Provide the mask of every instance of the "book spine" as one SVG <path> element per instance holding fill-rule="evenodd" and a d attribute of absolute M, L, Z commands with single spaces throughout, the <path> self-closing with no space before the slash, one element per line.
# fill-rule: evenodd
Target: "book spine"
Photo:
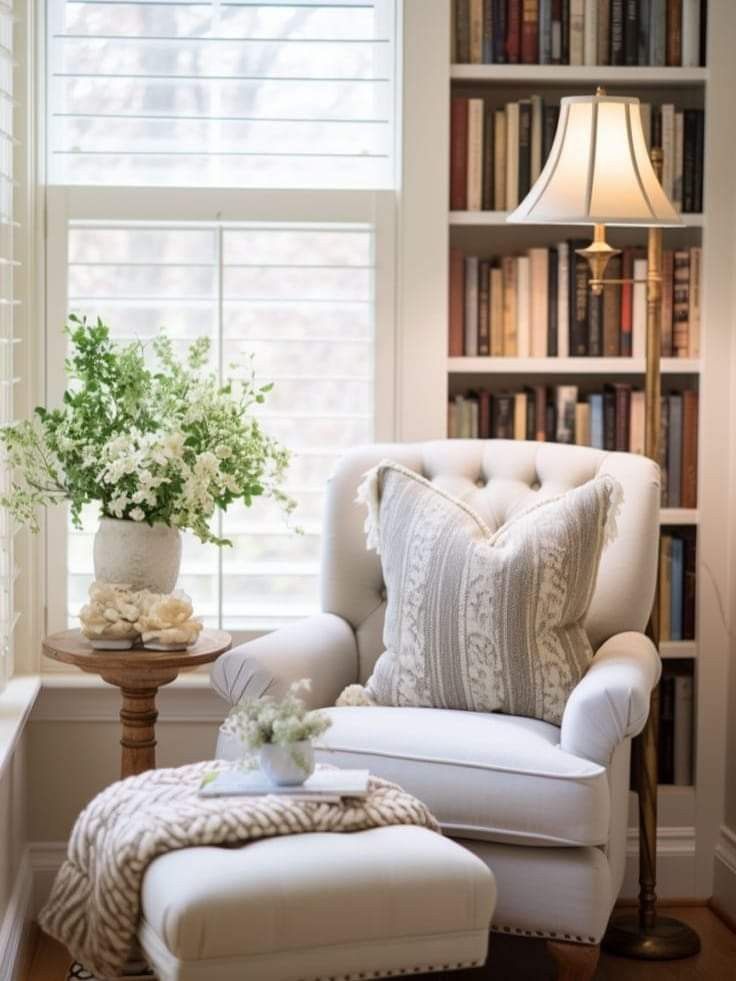
<path fill-rule="evenodd" d="M 477 352 L 478 356 L 487 356 L 491 353 L 490 348 L 490 263 L 486 260 L 481 260 L 478 266 L 478 331 Z"/>
<path fill-rule="evenodd" d="M 544 111 L 542 155 L 542 167 L 546 163 L 553 143 L 559 117 L 559 107 L 555 106 L 544 106 Z"/>
<path fill-rule="evenodd" d="M 624 64 L 628 66 L 635 66 L 638 62 L 638 10 L 637 8 L 638 0 L 626 0 L 624 11 Z"/>
<path fill-rule="evenodd" d="M 593 66 L 597 64 L 598 21 L 598 0 L 585 0 L 583 27 L 584 34 L 583 45 L 583 64 L 589 66 Z"/>
<path fill-rule="evenodd" d="M 705 115 L 703 110 L 696 110 L 696 138 L 695 161 L 694 188 L 695 199 L 694 202 L 694 209 L 696 213 L 701 213 L 703 209 L 703 165 L 704 155 Z"/>
<path fill-rule="evenodd" d="M 645 142 L 648 154 L 651 149 L 652 145 L 652 135 L 651 131 L 652 123 L 652 109 L 650 103 L 640 103 L 640 115 Z"/>
<path fill-rule="evenodd" d="M 632 338 L 632 357 L 644 359 L 646 354 L 646 323 L 647 305 L 646 296 L 647 288 L 646 281 L 648 264 L 646 258 L 634 258 L 633 271 L 635 282 L 633 286 L 633 315 Z"/>
<path fill-rule="evenodd" d="M 669 402 L 667 396 L 660 396 L 660 429 L 657 447 L 657 461 L 660 471 L 661 496 L 660 501 L 662 509 L 669 506 L 669 495 L 667 483 L 668 475 L 669 421 Z"/>
<path fill-rule="evenodd" d="M 640 66 L 645 66 L 649 65 L 650 49 L 649 39 L 650 29 L 650 0 L 639 0 L 638 17 L 638 43 L 636 63 Z"/>
<path fill-rule="evenodd" d="M 640 455 L 644 455 L 645 451 L 645 395 L 643 391 L 632 391 L 631 396 L 629 440 L 629 452 Z"/>
<path fill-rule="evenodd" d="M 691 674 L 679 674 L 675 676 L 674 715 L 673 781 L 676 786 L 689 786 L 693 784 L 693 705 L 694 697 L 693 692 L 694 680 Z"/>
<path fill-rule="evenodd" d="M 521 392 L 514 395 L 514 439 L 523 440 L 526 438 L 527 411 L 527 397 L 525 392 Z"/>
<path fill-rule="evenodd" d="M 614 451 L 616 447 L 616 399 L 615 392 L 611 386 L 606 386 L 603 393 L 603 448 L 607 451 Z"/>
<path fill-rule="evenodd" d="M 604 439 L 603 398 L 602 394 L 597 393 L 589 395 L 590 415 L 590 446 L 597 449 L 604 449 Z"/>
<path fill-rule="evenodd" d="M 483 129 L 484 109 L 483 100 L 478 98 L 470 98 L 468 106 L 468 118 L 467 181 L 466 193 L 467 209 L 471 211 L 481 210 L 482 205 L 483 159 Z"/>
<path fill-rule="evenodd" d="M 624 64 L 625 51 L 624 50 L 624 4 L 625 0 L 611 0 L 610 29 L 610 56 L 609 63 L 613 66 L 620 66 Z"/>
<path fill-rule="evenodd" d="M 455 62 L 462 64 L 466 64 L 470 62 L 470 4 L 469 0 L 455 0 L 455 17 L 454 21 L 455 31 Z"/>
<path fill-rule="evenodd" d="M 696 583 L 696 543 L 694 537 L 688 535 L 685 539 L 684 575 L 683 633 L 684 639 L 691 640 L 695 638 Z"/>
<path fill-rule="evenodd" d="M 506 62 L 506 42 L 507 20 L 507 7 L 506 0 L 493 0 L 492 11 L 493 62 L 497 64 L 502 64 Z"/>
<path fill-rule="evenodd" d="M 629 281 L 633 278 L 634 256 L 634 250 L 630 247 L 625 247 L 622 252 L 622 276 L 625 281 L 621 286 L 621 322 L 620 355 L 630 358 L 633 350 L 633 284 Z"/>
<path fill-rule="evenodd" d="M 683 617 L 683 587 L 684 565 L 684 544 L 681 538 L 674 535 L 672 539 L 671 576 L 670 584 L 671 588 L 670 640 L 675 641 L 682 641 Z"/>
<path fill-rule="evenodd" d="M 688 390 L 683 393 L 682 404 L 682 448 L 681 505 L 685 508 L 697 508 L 697 466 L 698 444 L 698 415 L 699 405 L 697 392 Z"/>
<path fill-rule="evenodd" d="M 672 311 L 673 331 L 673 354 L 677 357 L 687 357 L 689 353 L 689 310 L 690 306 L 689 293 L 689 261 L 690 255 L 688 250 L 676 250 L 674 254 L 673 279 L 673 307 Z"/>
<path fill-rule="evenodd" d="M 531 295 L 530 286 L 530 261 L 528 256 L 521 256 L 516 259 L 516 267 L 518 288 L 517 293 L 517 357 L 526 358 L 530 356 L 531 343 L 530 330 L 530 299 Z"/>
<path fill-rule="evenodd" d="M 516 208 L 519 202 L 519 187 L 518 183 L 519 173 L 519 131 L 520 111 L 519 102 L 511 102 L 506 104 L 506 208 L 510 210 Z"/>
<path fill-rule="evenodd" d="M 490 300 L 489 304 L 490 326 L 490 355 L 496 357 L 502 357 L 504 353 L 504 304 L 502 271 L 500 266 L 493 266 L 490 271 Z"/>
<path fill-rule="evenodd" d="M 519 202 L 525 198 L 531 187 L 531 138 L 532 106 L 529 99 L 521 99 L 518 104 L 518 189 L 517 193 Z"/>
<path fill-rule="evenodd" d="M 557 344 L 559 331 L 558 326 L 558 250 L 553 246 L 548 249 L 548 273 L 547 277 L 548 291 L 548 298 L 547 309 L 548 313 L 547 330 L 547 357 L 558 357 L 558 349 Z"/>
<path fill-rule="evenodd" d="M 526 422 L 525 439 L 531 441 L 536 440 L 536 394 L 534 388 L 525 388 L 527 397 L 526 404 Z"/>
<path fill-rule="evenodd" d="M 534 184 L 540 175 L 542 167 L 543 139 L 544 113 L 544 103 L 541 96 L 533 95 L 530 100 L 531 108 L 530 149 L 530 185 Z"/>
<path fill-rule="evenodd" d="M 494 134 L 494 112 L 487 101 L 484 105 L 483 130 L 482 165 L 482 198 L 481 205 L 483 210 L 488 211 L 493 210 L 494 192 L 494 148 L 493 144 Z"/>
<path fill-rule="evenodd" d="M 664 676 L 661 682 L 660 721 L 659 742 L 659 766 L 658 783 L 671 785 L 674 780 L 674 676 Z"/>
<path fill-rule="evenodd" d="M 468 98 L 456 96 L 452 98 L 451 109 L 451 118 L 450 203 L 451 210 L 467 210 L 467 181 L 468 117 Z"/>
<path fill-rule="evenodd" d="M 675 67 L 682 65 L 682 0 L 667 0 L 666 15 L 666 65 Z"/>
<path fill-rule="evenodd" d="M 464 275 L 464 257 L 462 251 L 458 248 L 452 247 L 450 251 L 449 298 L 449 357 L 461 357 L 464 353 L 464 314 L 465 298 Z"/>
<path fill-rule="evenodd" d="M 683 211 L 683 169 L 684 163 L 683 159 L 684 143 L 684 114 L 680 111 L 675 112 L 674 127 L 674 142 L 673 193 L 672 202 L 678 211 Z"/>
<path fill-rule="evenodd" d="M 557 245 L 558 261 L 558 311 L 557 315 L 558 335 L 556 349 L 558 357 L 565 358 L 569 356 L 570 322 L 570 309 L 569 302 L 570 292 L 569 247 L 567 242 L 562 242 Z"/>
<path fill-rule="evenodd" d="M 619 283 L 605 288 L 603 295 L 603 352 L 606 357 L 615 357 L 621 355 L 621 295 L 622 287 Z M 610 259 L 606 272 L 606 277 L 619 280 L 622 276 L 622 265 L 621 256 L 614 256 Z"/>
<path fill-rule="evenodd" d="M 458 438 L 459 434 L 458 413 L 458 408 L 455 398 L 448 399 L 447 416 L 447 433 L 448 439 L 453 439 Z"/>
<path fill-rule="evenodd" d="M 535 389 L 535 435 L 534 437 L 536 441 L 544 442 L 546 438 L 547 422 L 547 393 L 545 385 L 537 385 Z"/>
<path fill-rule="evenodd" d="M 523 0 L 521 30 L 521 61 L 525 64 L 535 64 L 539 62 L 539 0 Z"/>
<path fill-rule="evenodd" d="M 587 242 L 576 240 L 570 243 L 570 296 L 573 307 L 570 320 L 571 324 L 569 350 L 571 356 L 586 356 L 588 352 L 587 348 L 588 334 L 587 328 L 588 312 L 588 268 L 586 260 L 574 253 L 576 249 L 585 247 Z"/>
<path fill-rule="evenodd" d="M 552 64 L 552 0 L 539 0 L 539 60 L 540 64 Z"/>
<path fill-rule="evenodd" d="M 530 264 L 531 286 L 531 335 L 530 339 L 531 347 L 530 353 L 531 357 L 545 357 L 547 353 L 548 292 L 548 250 L 544 248 L 533 248 L 528 250 Z"/>
<path fill-rule="evenodd" d="M 673 356 L 673 322 L 672 318 L 673 298 L 673 286 L 674 254 L 673 250 L 664 250 L 662 260 L 662 293 L 661 316 L 661 357 L 669 357 Z"/>
<path fill-rule="evenodd" d="M 479 438 L 487 439 L 491 437 L 491 394 L 487 389 L 479 390 L 478 397 L 478 432 Z"/>
<path fill-rule="evenodd" d="M 550 28 L 551 38 L 551 64 L 562 64 L 562 15 L 563 5 L 562 0 L 551 0 L 551 24 Z"/>
<path fill-rule="evenodd" d="M 598 0 L 597 23 L 597 49 L 596 60 L 598 65 L 608 65 L 610 62 L 610 0 Z"/>
<path fill-rule="evenodd" d="M 695 110 L 686 109 L 684 113 L 683 140 L 683 175 L 682 208 L 683 212 L 690 213 L 694 211 L 695 193 L 695 162 L 697 135 L 697 118 Z"/>
<path fill-rule="evenodd" d="M 501 261 L 503 292 L 503 315 L 504 327 L 503 354 L 507 357 L 513 357 L 517 355 L 517 289 L 516 270 L 517 266 L 516 259 L 512 256 L 504 256 Z"/>
<path fill-rule="evenodd" d="M 701 0 L 700 5 L 699 32 L 699 66 L 706 66 L 707 62 L 707 38 L 708 0 Z"/>
<path fill-rule="evenodd" d="M 494 438 L 513 439 L 514 435 L 514 400 L 513 396 L 505 394 L 500 394 L 495 396 L 493 400 L 494 412 Z"/>
<path fill-rule="evenodd" d="M 521 32 L 522 0 L 508 0 L 507 11 L 506 50 L 506 62 L 513 64 L 519 63 L 521 52 Z"/>
<path fill-rule="evenodd" d="M 473 64 L 480 64 L 483 60 L 483 18 L 484 0 L 470 0 L 470 62 Z"/>
<path fill-rule="evenodd" d="M 668 534 L 662 534 L 660 541 L 659 599 L 660 636 L 661 640 L 671 640 L 671 553 L 672 537 Z"/>
<path fill-rule="evenodd" d="M 616 405 L 615 412 L 615 451 L 629 452 L 631 386 L 627 384 L 615 384 Z"/>
<path fill-rule="evenodd" d="M 478 289 L 479 261 L 477 257 L 467 255 L 464 260 L 465 272 L 465 296 L 464 319 L 465 334 L 464 341 L 464 352 L 466 356 L 477 356 L 478 350 Z"/>
<path fill-rule="evenodd" d="M 483 19 L 482 28 L 483 32 L 482 53 L 482 60 L 484 64 L 491 64 L 493 61 L 493 34 L 494 30 L 493 9 L 493 0 L 483 0 Z"/>
<path fill-rule="evenodd" d="M 702 272 L 702 247 L 691 247 L 690 252 L 689 310 L 689 357 L 697 359 L 700 355 L 701 304 Z"/>
<path fill-rule="evenodd" d="M 556 442 L 570 444 L 575 443 L 575 419 L 578 390 L 577 386 L 569 385 L 558 385 L 556 392 Z"/>
<path fill-rule="evenodd" d="M 570 6 L 571 0 L 562 0 L 561 6 L 562 10 L 561 21 L 561 63 L 564 65 L 570 65 Z"/>
<path fill-rule="evenodd" d="M 603 321 L 603 303 L 604 299 L 603 295 L 590 294 L 588 298 L 588 356 L 595 357 L 602 357 L 604 352 L 603 347 L 604 342 L 603 333 L 604 328 Z"/>
<path fill-rule="evenodd" d="M 673 393 L 668 396 L 669 410 L 668 457 L 667 463 L 668 475 L 668 507 L 681 508 L 682 442 L 682 396 L 677 393 Z"/>
<path fill-rule="evenodd" d="M 494 210 L 506 210 L 506 113 L 504 109 L 497 109 L 494 113 Z"/>
<path fill-rule="evenodd" d="M 697 67 L 700 63 L 700 0 L 682 0 L 682 54 L 681 62 L 684 67 Z"/>
<path fill-rule="evenodd" d="M 649 63 L 653 66 L 664 67 L 666 59 L 666 20 L 667 0 L 650 0 L 650 12 Z"/>
<path fill-rule="evenodd" d="M 569 49 L 569 64 L 575 66 L 582 66 L 584 61 L 584 24 L 585 0 L 570 0 Z"/>
<path fill-rule="evenodd" d="M 577 445 L 590 446 L 590 408 L 588 403 L 584 402 L 578 402 L 575 407 L 575 441 Z"/>
<path fill-rule="evenodd" d="M 674 193 L 674 119 L 675 113 L 673 104 L 662 104 L 661 109 L 661 145 L 663 154 L 662 177 L 662 186 L 668 198 L 672 200 Z"/>

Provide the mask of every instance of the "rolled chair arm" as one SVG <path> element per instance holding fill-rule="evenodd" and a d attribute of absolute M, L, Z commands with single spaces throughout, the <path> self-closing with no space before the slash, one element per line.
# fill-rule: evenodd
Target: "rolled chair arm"
<path fill-rule="evenodd" d="M 638 632 L 626 632 L 611 637 L 599 648 L 588 671 L 569 697 L 562 719 L 560 745 L 564 751 L 607 766 L 615 749 L 625 739 L 636 735 L 644 728 L 649 712 L 650 696 L 660 677 L 661 663 L 656 648 L 650 639 Z"/>
<path fill-rule="evenodd" d="M 239 646 L 217 660 L 211 672 L 211 682 L 216 691 L 232 705 L 244 697 L 257 698 L 264 695 L 283 696 L 291 683 L 309 677 L 313 686 L 302 696 L 310 708 L 326 707 L 334 704 L 342 689 L 358 680 L 358 658 L 356 640 L 352 626 L 339 616 L 323 613 L 297 622 Z"/>

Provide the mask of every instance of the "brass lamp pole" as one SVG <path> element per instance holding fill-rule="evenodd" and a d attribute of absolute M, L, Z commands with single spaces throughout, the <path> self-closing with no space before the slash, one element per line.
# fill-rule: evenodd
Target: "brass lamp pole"
<path fill-rule="evenodd" d="M 662 149 L 647 153 L 637 98 L 609 97 L 601 87 L 594 96 L 562 98 L 560 108 L 560 119 L 546 165 L 526 198 L 507 220 L 514 223 L 594 225 L 594 238 L 588 247 L 577 252 L 587 260 L 591 268 L 590 289 L 599 296 L 607 285 L 638 282 L 632 279 L 604 279 L 609 259 L 620 251 L 606 243 L 604 226 L 648 227 L 648 238 L 645 403 L 645 454 L 657 463 L 659 458 L 661 381 L 660 374 L 662 283 L 662 228 L 683 223 L 661 187 Z M 700 938 L 689 926 L 671 917 L 659 916 L 656 909 L 656 861 L 659 688 L 652 693 L 648 720 L 642 733 L 634 742 L 634 773 L 639 806 L 639 909 L 614 913 L 603 941 L 604 948 L 614 954 L 648 960 L 678 959 L 699 952 Z M 658 583 L 647 634 L 659 648 Z"/>

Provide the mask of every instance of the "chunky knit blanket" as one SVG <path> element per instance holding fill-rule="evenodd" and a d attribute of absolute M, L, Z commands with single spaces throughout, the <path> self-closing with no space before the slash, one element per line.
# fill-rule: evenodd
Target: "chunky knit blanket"
<path fill-rule="evenodd" d="M 391 825 L 416 825 L 438 830 L 438 824 L 424 805 L 399 787 L 381 779 L 371 777 L 368 797 L 335 803 L 301 802 L 277 796 L 253 797 L 200 798 L 196 794 L 204 775 L 227 764 L 207 762 L 171 769 L 152 770 L 111 785 L 90 802 L 78 818 L 69 841 L 67 857 L 56 878 L 50 897 L 38 920 L 46 932 L 67 946 L 72 955 L 101 980 L 118 977 L 135 942 L 140 912 L 140 888 L 148 865 L 157 857 L 172 850 L 198 846 L 235 846 L 266 837 L 313 832 L 350 832 Z"/>

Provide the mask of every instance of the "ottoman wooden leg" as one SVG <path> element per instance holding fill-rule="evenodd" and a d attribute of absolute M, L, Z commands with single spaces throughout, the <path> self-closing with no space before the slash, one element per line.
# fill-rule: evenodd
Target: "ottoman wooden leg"
<path fill-rule="evenodd" d="M 557 981 L 590 981 L 594 977 L 600 954 L 600 946 L 554 941 L 549 940 L 547 944 L 547 950 L 557 966 Z"/>

